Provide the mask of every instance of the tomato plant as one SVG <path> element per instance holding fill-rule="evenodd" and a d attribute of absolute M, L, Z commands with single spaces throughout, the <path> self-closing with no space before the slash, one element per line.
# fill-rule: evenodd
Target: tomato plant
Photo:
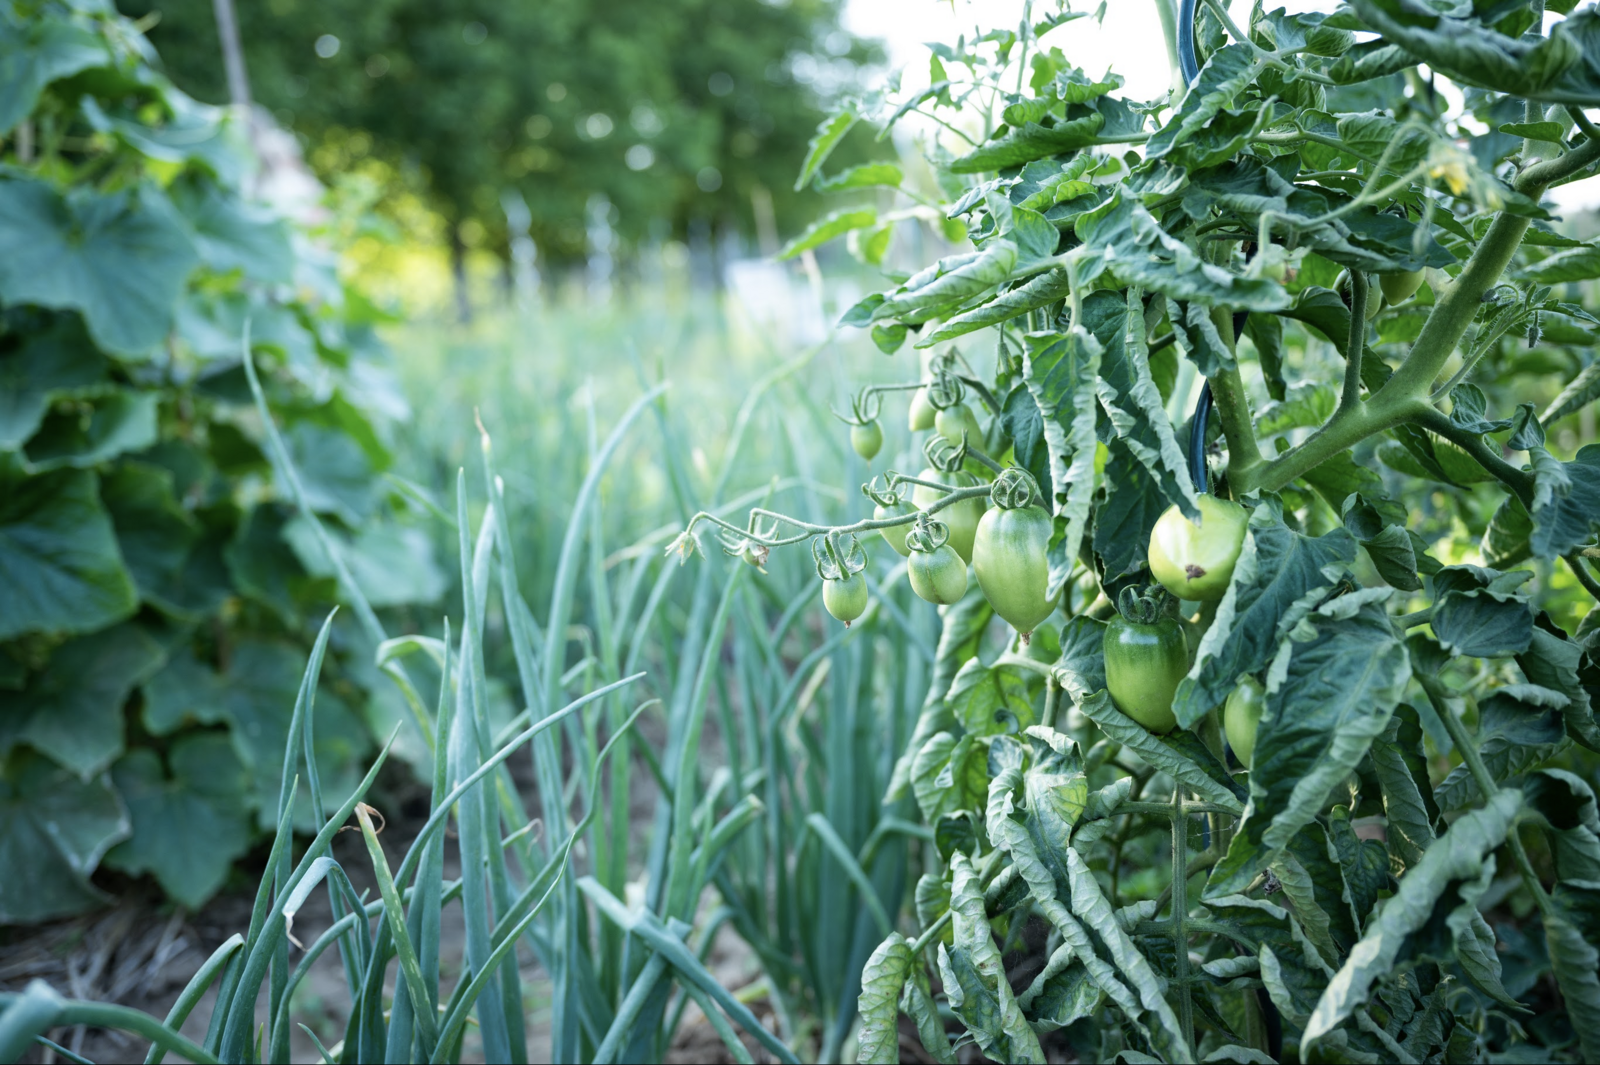
<path fill-rule="evenodd" d="M 933 46 L 929 87 L 858 97 L 814 140 L 800 184 L 819 180 L 840 130 L 926 117 L 919 146 L 933 178 L 827 217 L 790 247 L 814 247 L 854 227 L 923 226 L 925 240 L 963 228 L 966 245 L 898 272 L 842 316 L 890 354 L 910 344 L 939 363 L 884 375 L 949 407 L 945 376 L 956 379 L 987 433 L 930 447 L 944 463 L 915 478 L 885 473 L 939 520 L 1014 467 L 1034 480 L 1049 516 L 1045 596 L 1061 598 L 1060 656 L 1043 663 L 992 622 L 1006 595 L 985 585 L 947 607 L 924 715 L 899 756 L 891 799 L 914 800 L 928 828 L 925 874 L 863 973 L 861 1061 L 895 1061 L 902 1007 L 934 1060 L 954 1060 L 953 1034 L 995 1060 L 1457 1060 L 1530 1055 L 1573 1061 L 1600 1057 L 1600 825 L 1595 810 L 1600 582 L 1600 449 L 1595 440 L 1600 249 L 1546 199 L 1599 168 L 1600 14 L 1563 4 L 1453 5 L 1354 0 L 1332 12 L 1292 14 L 1257 3 L 1241 26 L 1218 0 L 1146 0 L 1174 69 L 1170 93 L 1130 101 L 1118 76 L 1070 54 L 1082 12 L 1036 4 L 1022 24 Z M 1156 579 L 1186 601 L 1178 617 L 1148 620 L 1168 642 L 1130 650 L 1113 604 Z M 887 514 L 832 528 L 777 515 L 785 544 L 912 520 Z M 1269 679 L 1251 744 L 1245 696 L 1224 708 L 1246 675 Z M 1249 774 L 1229 772 L 1219 717 L 1230 717 Z M 848 171 L 824 178 L 830 190 L 872 183 Z"/>

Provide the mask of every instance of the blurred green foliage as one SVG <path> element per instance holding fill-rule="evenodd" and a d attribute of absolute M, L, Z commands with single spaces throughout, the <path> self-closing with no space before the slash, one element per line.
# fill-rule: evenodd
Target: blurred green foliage
<path fill-rule="evenodd" d="M 849 87 L 855 66 L 878 59 L 876 48 L 839 30 L 840 0 L 619 0 L 602 5 L 566 0 L 504 5 L 477 0 L 269 0 L 236 5 L 253 98 L 320 148 L 309 155 L 326 179 L 370 156 L 393 166 L 394 179 L 417 186 L 466 243 L 503 249 L 506 241 L 500 194 L 519 188 L 531 206 L 533 236 L 547 258 L 580 256 L 585 250 L 584 218 L 591 196 L 603 195 L 616 207 L 615 226 L 624 241 L 687 235 L 693 219 L 736 219 L 747 234 L 759 226 L 751 200 L 769 192 L 780 229 L 791 229 L 813 209 L 792 190 L 794 169 L 821 117 L 824 92 Z M 212 0 L 120 0 L 121 11 L 135 18 L 160 17 L 148 32 L 174 82 L 200 99 L 221 103 L 228 98 Z M 865 135 L 840 149 L 846 162 L 868 157 L 872 142 Z"/>

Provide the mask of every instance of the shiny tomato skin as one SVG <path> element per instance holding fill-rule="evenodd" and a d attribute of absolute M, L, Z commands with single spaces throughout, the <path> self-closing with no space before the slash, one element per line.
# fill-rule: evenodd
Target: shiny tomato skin
<path fill-rule="evenodd" d="M 906 543 L 906 536 L 913 526 L 908 522 L 879 530 L 883 538 L 896 553 L 903 557 L 909 557 L 911 552 Z M 874 520 L 880 521 L 890 518 L 915 514 L 917 509 L 908 502 L 900 501 L 888 507 L 881 504 L 876 505 L 874 509 Z"/>
<path fill-rule="evenodd" d="M 1148 556 L 1151 573 L 1173 596 L 1193 601 L 1217 601 L 1225 594 L 1243 543 L 1250 512 L 1239 504 L 1208 495 L 1198 497 L 1202 524 L 1196 527 L 1174 504 L 1158 520 L 1150 536 Z"/>
<path fill-rule="evenodd" d="M 824 581 L 823 596 L 824 604 L 829 613 L 847 627 L 864 613 L 869 601 L 869 590 L 864 576 L 859 572 L 842 579 Z"/>
<path fill-rule="evenodd" d="M 1040 506 L 1017 508 L 995 507 L 985 512 L 977 527 L 972 552 L 974 569 L 980 589 L 997 613 L 1025 637 L 1054 612 L 1055 602 L 1048 595 L 1049 568 L 1046 551 L 1054 528 L 1051 516 Z"/>
<path fill-rule="evenodd" d="M 1187 640 L 1177 619 L 1165 617 L 1153 624 L 1141 624 L 1119 616 L 1110 622 L 1104 635 L 1103 651 L 1107 688 L 1118 709 L 1154 733 L 1165 734 L 1178 725 L 1171 708 L 1176 689 L 1188 670 Z"/>
<path fill-rule="evenodd" d="M 986 508 L 985 497 L 975 496 L 957 502 L 938 511 L 934 516 L 948 527 L 950 544 L 965 563 L 971 563 L 976 530 Z M 979 483 L 972 474 L 962 471 L 947 473 L 930 468 L 923 471 L 918 478 L 922 480 L 936 481 L 958 487 L 974 487 Z M 938 501 L 944 493 L 918 484 L 913 491 L 912 502 L 920 509 L 925 509 Z"/>
<path fill-rule="evenodd" d="M 1241 764 L 1247 769 L 1251 767 L 1259 722 L 1266 703 L 1265 689 L 1254 678 L 1246 676 L 1229 696 L 1225 703 L 1223 719 L 1224 730 L 1230 747 Z"/>
<path fill-rule="evenodd" d="M 908 574 L 912 589 L 920 598 L 937 605 L 945 605 L 957 602 L 965 595 L 968 585 L 967 565 L 949 544 L 945 543 L 932 551 L 912 551 L 909 557 Z"/>

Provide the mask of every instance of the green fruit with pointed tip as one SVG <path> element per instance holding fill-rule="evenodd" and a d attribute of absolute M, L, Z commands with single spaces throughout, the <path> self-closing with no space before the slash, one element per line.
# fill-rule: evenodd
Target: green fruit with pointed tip
<path fill-rule="evenodd" d="M 864 613 L 869 601 L 869 590 L 864 576 L 858 572 L 842 579 L 824 580 L 823 596 L 824 604 L 829 613 L 847 627 Z"/>
<path fill-rule="evenodd" d="M 984 513 L 977 526 L 972 552 L 974 569 L 980 589 L 998 614 L 1016 629 L 1026 643 L 1034 629 L 1054 612 L 1055 602 L 1048 594 L 1049 569 L 1047 551 L 1053 528 L 1053 518 L 1041 507 L 1031 505 L 1017 508 L 996 506 Z"/>
<path fill-rule="evenodd" d="M 1227 698 L 1224 709 L 1223 724 L 1228 744 L 1241 764 L 1247 769 L 1251 767 L 1259 722 L 1266 703 L 1266 695 L 1263 686 L 1253 678 L 1246 676 Z"/>
<path fill-rule="evenodd" d="M 870 462 L 880 452 L 883 442 L 883 432 L 876 419 L 861 425 L 852 426 L 850 433 L 852 447 L 862 459 Z"/>
<path fill-rule="evenodd" d="M 1394 306 L 1409 300 L 1420 288 L 1424 280 L 1424 270 L 1383 273 L 1379 275 L 1379 284 L 1388 305 Z"/>
<path fill-rule="evenodd" d="M 1171 506 L 1157 521 L 1150 535 L 1148 556 L 1151 573 L 1175 597 L 1193 601 L 1215 601 L 1223 598 L 1242 547 L 1250 512 L 1238 503 L 1203 494 L 1198 500 L 1201 525 L 1192 523 L 1176 505 Z"/>

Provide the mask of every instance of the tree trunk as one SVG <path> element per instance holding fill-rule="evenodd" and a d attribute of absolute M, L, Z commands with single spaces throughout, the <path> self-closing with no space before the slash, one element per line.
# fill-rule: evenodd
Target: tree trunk
<path fill-rule="evenodd" d="M 452 276 L 458 321 L 465 325 L 472 321 L 473 313 L 470 297 L 465 262 L 465 246 L 459 235 L 458 228 L 452 224 L 449 234 Z"/>

